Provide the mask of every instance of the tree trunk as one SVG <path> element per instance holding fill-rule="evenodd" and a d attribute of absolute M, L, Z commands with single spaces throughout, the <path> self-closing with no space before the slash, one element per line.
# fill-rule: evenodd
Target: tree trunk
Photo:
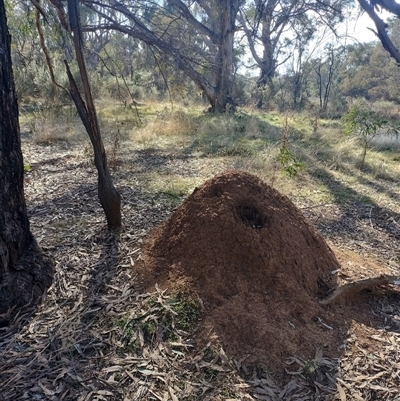
<path fill-rule="evenodd" d="M 214 58 L 211 62 L 211 77 L 210 81 L 196 71 L 193 71 L 189 64 L 182 60 L 176 65 L 182 70 L 194 81 L 203 92 L 207 98 L 210 104 L 210 111 L 215 112 L 223 112 L 235 109 L 235 103 L 233 97 L 234 73 L 234 37 L 236 26 L 236 19 L 242 0 L 215 0 L 211 2 L 212 7 L 205 7 L 205 4 L 201 2 L 198 3 L 207 10 L 207 14 L 210 21 L 211 29 L 207 28 L 200 23 L 191 15 L 185 5 L 179 0 L 169 0 L 169 3 L 183 11 L 188 21 L 196 28 L 208 32 L 209 39 L 212 43 L 210 53 L 215 54 Z"/>
<path fill-rule="evenodd" d="M 234 110 L 235 106 L 233 99 L 233 95 L 234 59 L 233 55 L 235 26 L 236 18 L 239 8 L 240 0 L 218 0 L 220 26 L 217 28 L 219 32 L 217 36 L 218 40 L 217 44 L 217 49 L 215 75 L 215 97 L 211 103 L 213 111 L 224 112 L 228 109 Z"/>
<path fill-rule="evenodd" d="M 0 315 L 0 325 L 4 325 L 7 321 L 7 312 L 13 308 L 18 309 L 23 306 L 35 304 L 51 284 L 54 271 L 52 260 L 42 253 L 31 233 L 28 220 L 23 188 L 23 164 L 18 117 L 18 108 L 11 66 L 10 41 L 5 13 L 4 0 L 0 0 Z"/>
<path fill-rule="evenodd" d="M 68 0 L 69 21 L 73 35 L 73 40 L 86 103 L 83 100 L 66 61 L 67 72 L 71 88 L 70 92 L 79 114 L 90 138 L 94 151 L 94 159 L 98 174 L 98 196 L 102 207 L 105 213 L 109 229 L 119 229 L 121 226 L 121 202 L 119 193 L 114 187 L 108 167 L 106 154 L 101 135 L 94 103 L 92 95 L 82 48 L 83 48 L 83 39 L 81 27 L 77 0 Z"/>
<path fill-rule="evenodd" d="M 266 3 L 265 11 L 262 14 L 262 31 L 261 40 L 263 47 L 263 55 L 262 60 L 258 59 L 258 64 L 260 68 L 260 75 L 257 81 L 257 87 L 261 88 L 268 84 L 272 84 L 272 79 L 275 73 L 276 67 L 276 56 L 275 54 L 276 40 L 273 39 L 271 35 L 271 28 L 273 11 L 275 7 L 276 1 Z M 253 43 L 253 47 L 255 46 Z"/>
<path fill-rule="evenodd" d="M 257 80 L 257 88 L 262 89 L 267 85 L 272 86 L 272 79 L 275 73 L 276 67 L 276 57 L 275 53 L 277 44 L 280 36 L 281 28 L 273 23 L 277 0 L 270 0 L 268 1 L 258 1 L 258 5 L 254 9 L 255 14 L 254 19 L 259 21 L 254 25 L 249 23 L 248 19 L 243 12 L 239 13 L 238 19 L 243 28 L 247 38 L 250 51 L 254 59 L 260 70 L 260 74 Z M 259 25 L 261 25 L 261 33 L 259 38 L 263 49 L 263 53 L 262 57 L 258 55 L 259 45 L 255 39 L 257 30 Z M 263 102 L 261 97 L 257 105 L 261 107 Z M 284 24 L 286 23 L 281 17 L 280 22 Z M 273 39 L 273 31 L 277 37 Z"/>

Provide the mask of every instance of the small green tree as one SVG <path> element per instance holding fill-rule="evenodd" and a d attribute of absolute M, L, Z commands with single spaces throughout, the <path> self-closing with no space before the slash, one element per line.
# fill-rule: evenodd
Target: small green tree
<path fill-rule="evenodd" d="M 290 149 L 289 146 L 289 136 L 290 132 L 289 119 L 286 114 L 284 122 L 284 125 L 281 131 L 281 146 L 277 157 L 279 162 L 282 166 L 285 173 L 291 178 L 296 177 L 304 167 L 304 163 L 300 161 Z"/>
<path fill-rule="evenodd" d="M 363 169 L 365 165 L 366 154 L 371 142 L 377 135 L 383 134 L 393 134 L 398 135 L 400 131 L 400 127 L 398 123 L 393 122 L 362 105 L 358 104 L 354 104 L 349 109 L 347 113 L 343 116 L 341 120 L 344 130 L 345 135 L 349 136 L 352 135 L 356 135 L 359 139 L 362 145 L 362 151 L 360 165 L 360 169 Z"/>

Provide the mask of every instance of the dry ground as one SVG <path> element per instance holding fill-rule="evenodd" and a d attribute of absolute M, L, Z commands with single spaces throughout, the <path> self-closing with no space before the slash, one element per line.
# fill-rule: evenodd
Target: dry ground
<path fill-rule="evenodd" d="M 342 346 L 340 359 L 327 359 L 319 349 L 312 360 L 303 360 L 296 354 L 288 362 L 286 376 L 282 382 L 265 366 L 248 367 L 245 360 L 228 360 L 223 349 L 209 345 L 202 349 L 197 349 L 189 333 L 174 328 L 174 321 L 179 315 L 169 294 L 156 289 L 151 293 L 143 293 L 135 269 L 140 257 L 143 241 L 154 226 L 165 220 L 195 186 L 217 173 L 230 168 L 240 168 L 256 174 L 289 196 L 330 243 L 342 264 L 338 277 L 342 283 L 354 278 L 370 277 L 380 273 L 399 274 L 400 254 L 400 199 L 399 174 L 363 174 L 352 168 L 344 149 L 337 155 L 334 150 L 327 159 L 326 149 L 318 146 L 319 137 L 311 148 L 301 148 L 302 137 L 294 146 L 306 162 L 306 170 L 292 181 L 282 176 L 271 161 L 271 143 L 263 149 L 263 159 L 241 150 L 212 152 L 212 143 L 206 153 L 203 143 L 186 138 L 164 143 L 174 129 L 162 115 L 147 133 L 124 121 L 114 126 L 109 122 L 104 125 L 111 133 L 106 139 L 116 185 L 122 195 L 124 227 L 119 235 L 107 232 L 96 194 L 96 177 L 87 142 L 79 136 L 69 138 L 64 132 L 81 130 L 73 125 L 53 128 L 57 135 L 48 132 L 38 141 L 38 127 L 23 127 L 23 150 L 27 167 L 25 188 L 32 231 L 42 247 L 57 262 L 54 282 L 41 306 L 32 315 L 28 312 L 17 316 L 10 327 L 0 329 L 0 400 L 310 400 L 400 400 L 400 298 L 397 292 L 382 289 L 364 298 L 371 311 L 371 321 L 367 324 L 354 320 Z M 168 324 L 174 334 L 166 340 L 157 330 Z M 190 121 L 180 118 L 184 122 L 186 129 L 192 129 Z M 127 125 L 132 135 L 122 135 Z"/>

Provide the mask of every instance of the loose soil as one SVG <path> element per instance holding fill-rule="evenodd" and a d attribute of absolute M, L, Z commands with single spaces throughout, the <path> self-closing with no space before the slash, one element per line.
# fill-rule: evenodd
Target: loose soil
<path fill-rule="evenodd" d="M 356 311 L 342 306 L 333 308 L 320 306 L 319 301 L 337 286 L 340 265 L 331 249 L 292 202 L 254 176 L 240 171 L 232 171 L 216 176 L 194 191 L 165 223 L 154 232 L 146 247 L 143 257 L 143 275 L 147 288 L 154 288 L 155 284 L 174 292 L 183 291 L 199 298 L 204 306 L 204 317 L 196 335 L 196 340 L 203 345 L 212 339 L 223 346 L 229 357 L 239 360 L 248 356 L 247 362 L 262 363 L 275 372 L 283 372 L 288 357 L 296 355 L 307 360 L 313 358 L 318 348 L 331 357 L 337 357 L 350 324 L 343 314 L 348 318 Z M 366 317 L 369 312 L 357 307 L 358 319 Z M 346 256 L 341 252 L 341 257 L 345 260 Z"/>

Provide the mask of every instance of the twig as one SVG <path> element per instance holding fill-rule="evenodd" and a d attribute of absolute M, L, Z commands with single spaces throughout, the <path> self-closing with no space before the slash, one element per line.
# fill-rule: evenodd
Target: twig
<path fill-rule="evenodd" d="M 304 210 L 308 209 L 319 208 L 317 207 L 332 206 L 337 206 L 334 204 L 330 203 L 326 203 L 324 204 L 320 204 L 311 206 L 301 207 L 300 209 Z"/>
<path fill-rule="evenodd" d="M 373 205 L 370 209 L 369 215 L 369 219 L 371 228 L 373 228 L 373 225 L 371 217 L 372 213 Z"/>
<path fill-rule="evenodd" d="M 317 317 L 317 319 L 321 325 L 330 330 L 333 330 L 333 327 L 328 325 L 322 321 L 323 320 L 319 317 Z"/>

